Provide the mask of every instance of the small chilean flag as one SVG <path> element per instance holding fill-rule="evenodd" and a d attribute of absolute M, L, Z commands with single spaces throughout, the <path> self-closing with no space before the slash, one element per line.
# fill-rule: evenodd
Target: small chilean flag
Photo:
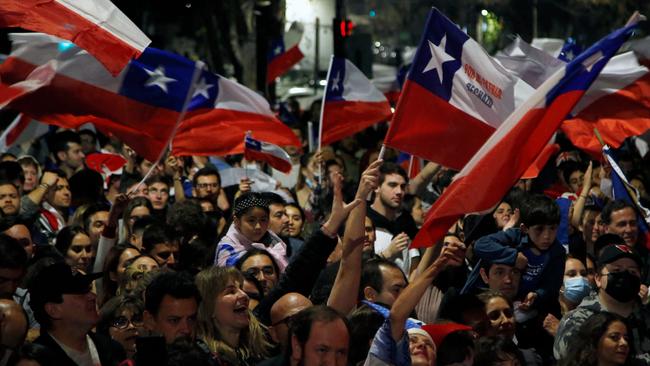
<path fill-rule="evenodd" d="M 34 120 L 30 117 L 20 113 L 8 127 L 4 130 L 0 136 L 0 151 L 6 151 L 13 146 L 39 138 L 49 131 L 49 126 L 38 121 Z"/>
<path fill-rule="evenodd" d="M 86 50 L 101 62 L 113 75 L 117 75 L 128 63 L 131 58 L 139 56 L 152 41 L 124 14 L 112 3 L 108 0 L 52 0 L 48 1 L 38 0 L 0 0 L 0 27 L 20 27 L 28 30 L 50 34 L 73 42 L 78 46 Z"/>
<path fill-rule="evenodd" d="M 270 49 L 267 58 L 267 84 L 272 82 L 278 77 L 287 72 L 290 68 L 301 60 L 304 56 L 299 47 L 299 44 L 303 33 L 302 28 L 299 23 L 294 22 L 289 30 L 285 33 L 283 37 L 271 41 Z"/>
<path fill-rule="evenodd" d="M 246 134 L 245 141 L 244 156 L 246 160 L 253 161 L 263 161 L 267 163 L 277 170 L 287 174 L 291 171 L 292 167 L 291 159 L 287 152 L 280 147 L 274 144 L 257 140 Z"/>
<path fill-rule="evenodd" d="M 359 132 L 372 125 L 390 118 L 392 114 L 389 103 L 383 93 L 377 89 L 363 73 L 347 59 L 336 57 L 332 57 L 330 65 L 322 109 L 320 140 L 322 145 L 327 145 Z"/>

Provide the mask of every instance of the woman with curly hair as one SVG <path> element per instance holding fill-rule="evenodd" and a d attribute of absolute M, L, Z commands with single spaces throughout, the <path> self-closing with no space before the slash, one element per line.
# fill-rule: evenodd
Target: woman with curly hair
<path fill-rule="evenodd" d="M 605 312 L 601 312 L 593 315 L 584 322 L 575 338 L 570 342 L 566 358 L 559 360 L 558 366 L 600 366 L 631 365 L 631 347 L 629 329 L 625 319 L 617 314 Z"/>
<path fill-rule="evenodd" d="M 221 364 L 236 366 L 242 366 L 253 365 L 268 357 L 270 345 L 265 338 L 265 334 L 263 326 L 252 314 L 249 309 L 249 297 L 243 289 L 244 277 L 236 268 L 213 267 L 200 271 L 195 280 L 203 301 L 199 305 L 197 320 L 197 335 L 208 347 Z"/>

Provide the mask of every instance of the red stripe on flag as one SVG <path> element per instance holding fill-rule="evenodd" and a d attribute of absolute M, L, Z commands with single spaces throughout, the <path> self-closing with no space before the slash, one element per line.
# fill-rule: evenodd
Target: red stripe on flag
<path fill-rule="evenodd" d="M 244 137 L 247 131 L 251 131 L 257 139 L 272 143 L 281 146 L 292 146 L 301 147 L 300 142 L 294 132 L 288 127 L 273 117 L 259 114 L 223 109 L 215 109 L 211 111 L 201 110 L 187 113 L 189 117 L 181 123 L 172 144 L 174 155 L 212 155 L 221 156 L 233 154 L 240 154 L 244 152 Z"/>
<path fill-rule="evenodd" d="M 566 120 L 561 126 L 562 130 L 575 146 L 587 152 L 594 157 L 600 159 L 602 146 L 594 134 L 594 128 L 597 128 L 605 143 L 617 149 L 627 137 L 641 135 L 650 128 L 650 72 L 633 83 L 614 93 L 601 97 L 584 109 L 574 118 Z"/>
<path fill-rule="evenodd" d="M 496 129 L 462 111 L 436 96 L 415 82 L 407 80 L 385 141 L 386 145 L 438 163 L 447 167 L 459 170 L 466 164 Z"/>
<path fill-rule="evenodd" d="M 565 93 L 557 97 L 549 107 L 533 109 L 527 112 L 518 123 L 490 148 L 472 168 L 467 171 L 465 176 L 457 177 L 429 210 L 424 224 L 412 243 L 412 247 L 416 248 L 432 246 L 445 235 L 451 226 L 466 213 L 475 213 L 487 211 L 495 205 L 518 180 L 544 147 L 566 114 L 585 92 L 579 90 Z M 477 185 L 486 185 L 490 189 L 477 190 Z"/>
<path fill-rule="evenodd" d="M 532 179 L 537 177 L 548 161 L 551 156 L 559 151 L 560 147 L 558 144 L 549 144 L 544 149 L 533 163 L 524 173 L 521 179 Z"/>
<path fill-rule="evenodd" d="M 32 119 L 26 115 L 22 114 L 18 122 L 6 136 L 6 146 L 8 147 L 13 145 L 18 138 L 25 130 L 29 125 Z"/>
<path fill-rule="evenodd" d="M 271 60 L 270 61 L 267 66 L 267 84 L 272 82 L 279 76 L 287 72 L 290 68 L 301 60 L 304 56 L 297 44 L 281 54 Z"/>
<path fill-rule="evenodd" d="M 98 59 L 112 74 L 116 75 L 124 68 L 131 58 L 138 56 L 141 52 L 124 41 L 118 38 L 105 29 L 55 1 L 29 0 L 1 0 L 0 5 L 2 12 L 0 19 L 0 27 L 20 27 L 34 31 L 46 33 L 69 40 L 90 53 Z"/>
<path fill-rule="evenodd" d="M 335 101 L 327 101 L 325 107 L 323 117 L 322 136 L 321 141 L 322 145 L 327 145 L 359 132 L 375 124 L 389 119 L 392 113 L 390 109 L 390 105 L 386 102 Z"/>

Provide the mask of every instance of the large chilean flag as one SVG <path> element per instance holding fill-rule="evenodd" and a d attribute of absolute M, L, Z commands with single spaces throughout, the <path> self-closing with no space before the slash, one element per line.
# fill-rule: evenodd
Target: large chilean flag
<path fill-rule="evenodd" d="M 347 59 L 333 56 L 331 60 L 322 108 L 321 129 L 320 137 L 321 145 L 327 145 L 359 132 L 372 125 L 389 119 L 392 113 L 387 99 L 354 64 Z"/>
<path fill-rule="evenodd" d="M 235 82 L 209 72 L 202 65 L 168 52 L 149 48 L 136 60 L 132 60 L 120 74 L 114 77 L 91 55 L 77 47 L 70 47 L 61 52 L 59 48 L 61 39 L 41 34 L 12 34 L 13 46 L 12 53 L 0 67 L 0 76 L 3 83 L 15 83 L 24 79 L 35 68 L 57 58 L 57 74 L 49 84 L 12 102 L 10 106 L 40 121 L 66 128 L 76 128 L 91 121 L 99 130 L 112 133 L 130 146 L 140 155 L 151 161 L 156 161 L 162 150 L 166 148 L 181 118 L 173 144 L 174 153 L 181 155 L 217 155 L 243 152 L 243 142 L 246 131 L 252 131 L 263 140 L 282 145 L 300 145 L 296 135 L 275 117 L 265 99 L 254 92 Z"/>
<path fill-rule="evenodd" d="M 454 169 L 460 170 L 495 130 L 515 108 L 514 89 L 517 79 L 494 60 L 473 40 L 434 7 L 429 15 L 420 44 L 405 83 L 389 130 L 384 144 Z"/>
<path fill-rule="evenodd" d="M 566 116 L 585 93 L 609 60 L 629 37 L 636 27 L 639 18 L 636 14 L 629 25 L 607 36 L 555 73 L 539 87 L 531 98 L 511 114 L 472 158 L 430 209 L 423 226 L 412 243 L 412 247 L 424 247 L 431 246 L 441 239 L 452 225 L 465 214 L 486 212 L 495 206 L 535 160 Z"/>

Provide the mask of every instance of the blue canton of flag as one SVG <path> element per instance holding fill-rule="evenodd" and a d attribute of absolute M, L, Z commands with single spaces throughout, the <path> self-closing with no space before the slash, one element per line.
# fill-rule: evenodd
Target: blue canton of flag
<path fill-rule="evenodd" d="M 267 53 L 267 61 L 269 61 L 285 52 L 286 51 L 284 41 L 282 37 L 275 39 L 270 42 L 270 47 Z"/>
<path fill-rule="evenodd" d="M 558 95 L 572 91 L 585 91 L 600 73 L 611 57 L 615 55 L 622 43 L 621 39 L 626 39 L 637 28 L 637 24 L 633 24 L 617 30 L 613 32 L 595 44 L 578 56 L 566 66 L 565 74 L 560 82 L 546 96 L 547 105 L 557 97 Z"/>
<path fill-rule="evenodd" d="M 147 104 L 180 112 L 182 109 L 191 85 L 192 77 L 196 66 L 194 62 L 180 56 L 150 47 L 144 51 L 140 57 L 131 61 L 122 83 L 119 93 L 124 96 Z"/>
<path fill-rule="evenodd" d="M 343 100 L 345 72 L 345 58 L 332 57 L 332 63 L 328 77 L 329 77 L 327 84 L 327 90 L 325 98 L 326 101 L 341 101 Z"/>
<path fill-rule="evenodd" d="M 578 55 L 582 52 L 583 48 L 577 42 L 574 38 L 570 37 L 566 39 L 566 40 L 557 58 L 568 63 L 574 59 Z"/>
<path fill-rule="evenodd" d="M 252 138 L 253 137 L 247 136 L 245 138 L 245 146 L 248 150 L 249 149 L 257 151 L 261 151 L 262 149 L 261 142 Z"/>
<path fill-rule="evenodd" d="M 206 108 L 207 109 L 215 108 L 215 102 L 219 93 L 219 76 L 206 70 L 203 70 L 196 83 L 188 108 L 189 111 Z"/>
<path fill-rule="evenodd" d="M 463 45 L 470 37 L 436 9 L 433 9 L 428 18 L 422 38 L 409 73 L 408 78 L 438 95 L 441 99 L 449 101 L 452 94 L 452 86 L 454 74 L 462 67 L 462 59 Z"/>

